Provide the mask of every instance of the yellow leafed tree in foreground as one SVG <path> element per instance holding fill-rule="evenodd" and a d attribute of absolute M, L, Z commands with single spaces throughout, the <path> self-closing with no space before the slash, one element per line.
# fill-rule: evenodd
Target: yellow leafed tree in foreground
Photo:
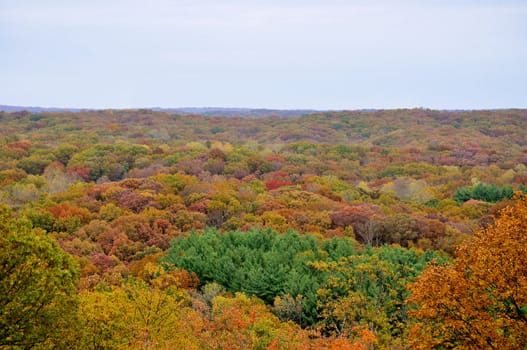
<path fill-rule="evenodd" d="M 71 257 L 64 253 L 60 247 L 41 230 L 32 228 L 27 220 L 12 219 L 11 210 L 5 206 L 0 205 L 0 349 L 16 349 L 49 348 L 51 343 L 55 344 L 54 348 L 61 348 L 62 329 L 68 329 L 71 325 L 71 317 L 74 313 L 76 305 L 75 301 L 76 283 L 78 276 L 78 270 Z"/>
<path fill-rule="evenodd" d="M 473 237 L 458 248 L 457 257 L 453 264 L 444 266 L 429 266 L 417 280 L 408 286 L 413 294 L 409 301 L 419 306 L 413 313 L 418 321 L 411 330 L 411 339 L 413 347 L 417 349 L 457 348 L 464 349 L 524 349 L 527 343 L 527 196 L 519 195 L 515 204 L 502 210 L 491 226 L 475 233 Z"/>

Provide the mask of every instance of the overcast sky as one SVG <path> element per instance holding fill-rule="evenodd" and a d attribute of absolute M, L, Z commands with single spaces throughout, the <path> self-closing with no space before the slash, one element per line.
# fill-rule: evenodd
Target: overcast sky
<path fill-rule="evenodd" d="M 419 107 L 447 109 L 527 107 L 527 1 L 487 0 L 356 1 L 332 0 L 143 0 L 0 0 L 0 104 L 54 107 L 115 108 L 138 107 L 187 107 L 191 106 L 340 109 Z"/>

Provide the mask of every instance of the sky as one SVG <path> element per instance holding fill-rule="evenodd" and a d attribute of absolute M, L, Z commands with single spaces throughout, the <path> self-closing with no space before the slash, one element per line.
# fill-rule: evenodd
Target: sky
<path fill-rule="evenodd" d="M 509 108 L 527 108 L 527 1 L 499 0 L 369 0 L 111 0 L 0 0 L 0 104 L 26 106 L 82 108 L 217 107 L 340 109 L 391 108 L 478 109 Z"/>

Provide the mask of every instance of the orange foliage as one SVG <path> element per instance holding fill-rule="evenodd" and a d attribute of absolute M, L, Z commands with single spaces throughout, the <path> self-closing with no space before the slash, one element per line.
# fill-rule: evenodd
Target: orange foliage
<path fill-rule="evenodd" d="M 75 216 L 79 217 L 82 221 L 89 221 L 91 214 L 87 209 L 82 208 L 75 206 L 73 206 L 65 202 L 58 204 L 51 207 L 45 209 L 50 212 L 55 218 L 66 218 L 70 217 Z"/>
<path fill-rule="evenodd" d="M 418 305 L 418 309 L 412 312 L 418 321 L 411 331 L 411 342 L 415 349 L 427 349 L 437 347 L 461 347 L 471 349 L 491 348 L 496 349 L 523 349 L 527 344 L 527 264 L 525 258 L 527 254 L 527 197 L 523 194 L 513 206 L 503 209 L 493 225 L 475 233 L 473 237 L 458 248 L 455 264 L 444 266 L 430 266 L 409 288 L 413 294 L 409 301 Z"/>
<path fill-rule="evenodd" d="M 25 151 L 26 153 L 32 145 L 31 142 L 27 141 L 28 140 L 24 140 L 22 141 L 18 141 L 12 142 L 7 145 L 8 148 L 13 149 L 20 149 Z"/>

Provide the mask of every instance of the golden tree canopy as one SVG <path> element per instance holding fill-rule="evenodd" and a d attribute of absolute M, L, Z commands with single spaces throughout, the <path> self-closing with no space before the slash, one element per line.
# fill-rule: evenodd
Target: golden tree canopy
<path fill-rule="evenodd" d="M 409 286 L 413 295 L 408 301 L 419 306 L 413 313 L 418 321 L 411 330 L 411 342 L 416 349 L 447 348 L 478 349 L 486 348 L 497 349 L 520 349 L 526 347 L 527 341 L 527 196 L 518 194 L 516 203 L 503 209 L 492 225 L 475 233 L 473 237 L 458 248 L 456 259 L 453 264 L 444 266 L 429 266 L 417 280 Z"/>

